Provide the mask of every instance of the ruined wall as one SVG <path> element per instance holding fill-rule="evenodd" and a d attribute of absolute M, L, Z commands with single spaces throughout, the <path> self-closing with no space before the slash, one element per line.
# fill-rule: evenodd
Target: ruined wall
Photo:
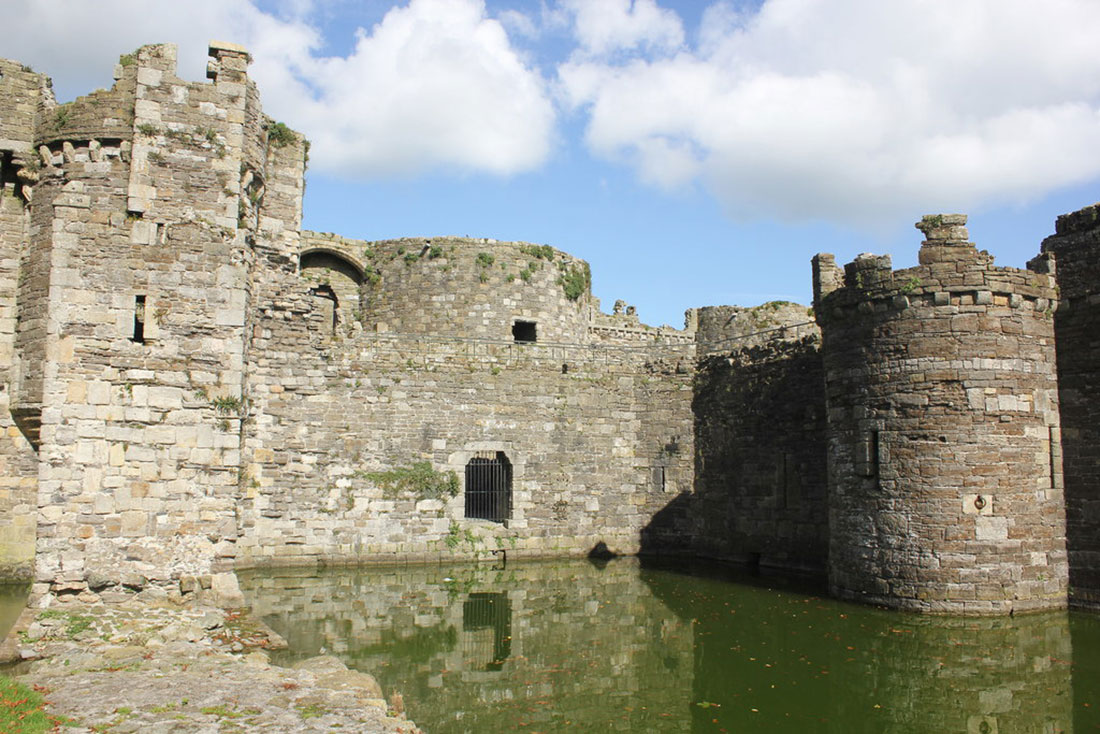
<path fill-rule="evenodd" d="M 610 313 L 602 313 L 599 299 L 592 297 L 588 309 L 589 320 L 587 337 L 595 343 L 625 346 L 643 346 L 648 347 L 658 344 L 689 344 L 695 342 L 696 319 L 696 309 L 686 310 L 684 329 L 679 329 L 666 325 L 655 327 L 642 323 L 634 307 L 621 300 L 615 302 Z"/>
<path fill-rule="evenodd" d="M 234 46 L 215 45 L 213 84 L 184 82 L 175 76 L 175 48 L 150 45 L 123 59 L 116 88 L 57 108 L 45 116 L 38 132 L 44 163 L 32 202 L 30 256 L 19 294 L 22 359 L 31 404 L 40 395 L 41 432 L 37 578 L 76 589 L 110 580 L 163 579 L 182 573 L 201 573 L 231 562 L 240 456 L 238 417 L 221 415 L 223 407 L 241 403 L 251 250 L 240 205 L 241 172 L 251 166 L 242 138 L 248 125 L 258 127 L 255 92 L 243 74 L 248 55 Z"/>
<path fill-rule="evenodd" d="M 1097 305 L 1100 300 L 1097 276 L 1100 271 L 1100 225 L 1097 205 L 1057 218 L 1056 233 L 1042 242 L 1042 255 L 1033 263 L 1036 267 L 1048 270 L 1057 278 L 1061 300 L 1054 322 L 1058 348 L 1058 372 L 1064 465 L 1071 601 L 1077 605 L 1100 606 L 1100 451 L 1100 373 L 1096 370 L 1100 360 L 1100 316 Z"/>
<path fill-rule="evenodd" d="M 301 240 L 301 272 L 257 270 L 256 320 L 252 331 L 244 495 L 239 565 L 475 556 L 500 548 L 526 555 L 586 553 L 601 542 L 619 552 L 636 552 L 649 519 L 691 489 L 690 376 L 694 346 L 639 345 L 594 348 L 587 345 L 587 265 L 546 246 L 455 238 L 366 242 L 307 231 Z M 513 508 L 507 523 L 466 519 L 464 488 L 467 462 L 503 451 L 513 471 Z M 387 490 L 374 474 L 409 469 L 421 461 L 458 477 L 458 494 L 439 497 Z M 682 523 L 675 532 L 650 537 L 647 551 L 685 545 Z M 535 343 L 526 343 L 512 330 L 516 319 L 535 323 Z M 563 274 L 581 273 L 575 302 L 565 290 Z M 358 286 L 358 310 L 348 312 Z"/>
<path fill-rule="evenodd" d="M 827 254 L 815 258 L 815 309 L 823 335 L 829 457 L 830 590 L 841 597 L 912 609 L 979 614 L 1062 606 L 1066 603 L 1065 520 L 1062 491 L 1052 310 L 1056 304 L 1053 279 L 1049 275 L 993 266 L 991 257 L 968 242 L 963 215 L 928 216 L 917 225 L 925 234 L 918 267 L 892 272 L 888 257 L 861 256 L 841 273 Z"/>
<path fill-rule="evenodd" d="M 775 339 L 771 342 L 701 357 L 695 378 L 693 406 L 696 453 L 694 501 L 691 514 L 694 520 L 695 552 L 705 556 L 767 566 L 823 572 L 828 550 L 826 488 L 825 403 L 819 338 L 811 336 L 798 340 Z"/>
<path fill-rule="evenodd" d="M 527 243 L 450 237 L 424 239 L 415 238 L 365 243 L 361 254 L 371 271 L 364 288 L 363 318 L 365 329 L 406 334 L 439 334 L 512 341 L 515 321 L 534 322 L 537 341 L 576 344 L 586 341 L 591 280 L 587 263 L 549 247 Z"/>
<path fill-rule="evenodd" d="M 722 353 L 753 346 L 774 343 L 777 339 L 792 340 L 819 337 L 819 331 L 814 319 L 812 309 L 800 304 L 784 301 L 772 301 L 754 307 L 722 306 L 709 306 L 691 310 L 697 329 L 694 336 L 701 353 Z"/>
<path fill-rule="evenodd" d="M 16 299 L 20 274 L 19 267 L 30 224 L 27 203 L 31 190 L 28 186 L 36 175 L 38 156 L 34 149 L 35 122 L 41 97 L 46 92 L 44 78 L 14 62 L 0 59 L 0 99 L 5 100 L 4 111 L 0 116 L 0 519 L 0 578 L 30 577 L 34 551 L 35 533 L 37 459 L 32 445 L 15 424 L 11 413 L 13 390 L 17 306 Z"/>

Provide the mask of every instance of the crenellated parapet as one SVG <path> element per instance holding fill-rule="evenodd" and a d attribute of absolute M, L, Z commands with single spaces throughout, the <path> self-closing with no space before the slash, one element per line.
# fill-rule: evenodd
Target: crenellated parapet
<path fill-rule="evenodd" d="M 905 608 L 956 613 L 993 613 L 1063 606 L 1066 602 L 1066 558 L 1053 316 L 1057 292 L 1050 274 L 994 266 L 992 258 L 969 242 L 964 215 L 939 215 L 924 218 L 916 225 L 925 235 L 918 267 L 893 271 L 889 257 L 862 255 L 840 270 L 828 254 L 814 258 L 815 314 L 822 329 L 828 421 L 830 516 L 830 587 L 839 596 Z"/>
<path fill-rule="evenodd" d="M 1002 306 L 1034 312 L 1049 317 L 1057 306 L 1057 291 L 1053 277 L 1043 269 L 1029 270 L 994 266 L 992 256 L 968 241 L 965 215 L 947 214 L 925 217 L 915 225 L 926 235 L 919 254 L 919 266 L 895 271 L 890 256 L 861 255 L 840 269 L 831 254 L 818 254 L 813 260 L 815 310 L 819 322 L 833 322 L 873 313 L 882 314 L 903 311 L 913 306 Z"/>

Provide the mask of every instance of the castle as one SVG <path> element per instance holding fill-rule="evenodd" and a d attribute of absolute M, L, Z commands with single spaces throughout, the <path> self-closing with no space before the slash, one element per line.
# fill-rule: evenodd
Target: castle
<path fill-rule="evenodd" d="M 259 566 L 587 554 L 592 551 L 697 555 L 820 573 L 837 596 L 921 611 L 987 614 L 1100 603 L 1100 513 L 1095 316 L 1100 230 L 1095 207 L 1062 218 L 1029 270 L 999 267 L 970 243 L 962 215 L 925 217 L 919 267 L 894 272 L 888 258 L 863 256 L 841 269 L 828 254 L 814 259 L 814 308 L 775 303 L 751 309 L 722 306 L 689 310 L 684 330 L 647 327 L 621 302 L 607 315 L 591 295 L 587 263 L 547 246 L 455 237 L 364 242 L 300 229 L 308 142 L 262 113 L 243 47 L 213 42 L 206 83 L 178 79 L 174 45 L 150 45 L 120 59 L 113 87 L 58 106 L 45 75 L 0 59 L 0 421 L 0 572 L 74 594 L 118 584 L 206 584 L 213 573 Z"/>

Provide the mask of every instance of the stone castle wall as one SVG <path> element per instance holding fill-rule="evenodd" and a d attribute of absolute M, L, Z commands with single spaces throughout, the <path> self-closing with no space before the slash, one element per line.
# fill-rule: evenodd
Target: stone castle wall
<path fill-rule="evenodd" d="M 26 206 L 35 172 L 27 169 L 28 162 L 37 161 L 37 154 L 34 150 L 34 134 L 39 98 L 43 91 L 44 78 L 14 62 L 0 60 L 0 99 L 5 99 L 5 111 L 0 117 L 0 519 L 0 576 L 11 578 L 30 577 L 35 537 L 37 459 L 30 441 L 17 426 L 13 418 L 13 367 L 17 321 L 17 291 L 19 286 L 21 253 L 27 240 L 30 223 Z"/>
<path fill-rule="evenodd" d="M 1065 520 L 1062 488 L 1053 318 L 1056 295 L 1054 279 L 1046 274 L 992 266 L 992 258 L 968 242 L 964 215 L 927 217 L 918 224 L 926 236 L 917 267 L 893 272 L 889 258 L 863 256 L 840 271 L 827 255 L 815 259 L 815 310 L 822 328 L 829 451 L 830 590 L 839 596 L 906 608 L 963 613 L 998 613 L 1064 604 L 1066 589 Z"/>
<path fill-rule="evenodd" d="M 696 481 L 691 513 L 694 522 L 695 551 L 709 556 L 765 566 L 823 572 L 828 546 L 826 487 L 825 402 L 821 387 L 823 380 L 819 338 L 811 336 L 798 340 L 775 339 L 772 343 L 754 345 L 699 359 L 693 407 L 695 419 Z"/>
<path fill-rule="evenodd" d="M 39 158 L 26 247 L 22 248 L 13 376 L 13 412 L 38 446 L 37 577 L 79 588 L 92 579 L 166 578 L 232 564 L 241 450 L 238 418 L 224 418 L 222 407 L 242 401 L 252 265 L 258 240 L 271 238 L 258 230 L 264 190 L 255 184 L 271 156 L 254 141 L 264 139 L 256 90 L 244 73 L 248 54 L 230 44 L 212 47 L 211 84 L 194 84 L 176 78 L 173 46 L 145 46 L 119 64 L 116 87 L 59 107 L 42 98 L 36 133 Z"/>
<path fill-rule="evenodd" d="M 142 583 L 253 565 L 483 557 L 495 549 L 528 556 L 590 552 L 691 553 L 783 567 L 829 571 L 835 594 L 919 610 L 986 613 L 1064 605 L 1067 569 L 1061 447 L 1066 440 L 1071 564 L 1084 590 L 1100 562 L 1094 530 L 1090 301 L 1095 217 L 1082 213 L 1061 223 L 1035 273 L 999 267 L 967 242 L 962 218 L 928 218 L 920 267 L 894 272 L 887 258 L 861 257 L 841 271 L 827 255 L 815 259 L 815 326 L 805 306 L 778 302 L 749 309 L 725 306 L 689 310 L 684 329 L 646 326 L 624 302 L 601 314 L 586 262 L 544 245 L 453 237 L 366 241 L 301 230 L 307 141 L 262 113 L 244 48 L 215 42 L 205 84 L 176 78 L 174 46 L 147 46 L 119 60 L 114 87 L 57 106 L 45 77 L 3 61 L 0 88 L 12 111 L 0 114 L 0 339 L 7 410 L 0 412 L 0 571 L 26 570 L 33 554 L 39 580 L 75 591 L 115 581 Z M 492 457 L 505 460 L 512 474 L 512 510 L 500 521 L 467 518 L 464 493 L 466 465 Z M 384 479 L 426 467 L 431 478 L 458 478 L 456 494 Z M 1061 419 L 1054 350 L 1057 329 L 1065 415 Z M 1055 272 L 1068 308 L 1052 320 L 1058 301 Z"/>
<path fill-rule="evenodd" d="M 1096 275 L 1100 268 L 1100 213 L 1095 205 L 1057 219 L 1056 233 L 1042 242 L 1042 253 L 1033 265 L 1055 275 L 1060 291 L 1060 305 L 1054 317 L 1054 328 L 1058 346 L 1058 376 L 1064 461 L 1066 512 L 1071 592 L 1075 604 L 1100 607 L 1100 455 L 1096 448 L 1100 443 L 1100 341 L 1099 287 Z"/>
<path fill-rule="evenodd" d="M 239 562 L 246 564 L 483 556 L 496 548 L 527 555 L 586 553 L 601 542 L 618 552 L 637 552 L 641 530 L 653 514 L 691 486 L 690 375 L 673 360 L 644 362 L 635 351 L 606 349 L 593 354 L 588 347 L 358 332 L 333 338 L 327 311 L 296 319 L 260 317 L 255 326 L 246 437 L 251 463 L 246 468 Z M 439 498 L 388 492 L 372 474 L 427 461 L 438 472 L 454 471 L 461 482 L 467 462 L 486 453 L 504 452 L 513 468 L 513 513 L 507 524 L 465 519 L 463 494 Z"/>
<path fill-rule="evenodd" d="M 812 308 L 786 301 L 771 301 L 755 307 L 748 308 L 733 306 L 711 306 L 693 309 L 696 326 L 695 338 L 701 352 L 708 354 L 721 354 L 762 345 L 772 345 L 785 340 L 815 339 L 819 337 L 819 330 L 814 320 Z"/>
<path fill-rule="evenodd" d="M 545 245 L 449 238 L 407 239 L 370 243 L 365 247 L 373 274 L 365 289 L 364 318 L 368 329 L 409 334 L 460 334 L 466 337 L 512 341 L 515 322 L 533 323 L 537 342 L 581 344 L 586 342 L 590 295 L 590 280 L 588 264 Z"/>

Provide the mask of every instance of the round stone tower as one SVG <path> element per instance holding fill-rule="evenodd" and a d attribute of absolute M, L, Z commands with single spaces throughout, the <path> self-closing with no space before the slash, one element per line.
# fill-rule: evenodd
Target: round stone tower
<path fill-rule="evenodd" d="M 361 299 L 365 326 L 370 329 L 408 334 L 444 335 L 523 342 L 583 343 L 586 339 L 591 304 L 589 267 L 585 262 L 545 245 L 459 237 L 409 238 L 366 243 L 362 257 L 367 266 Z"/>
<path fill-rule="evenodd" d="M 993 265 L 992 257 L 969 242 L 964 214 L 927 216 L 916 225 L 925 235 L 917 267 L 893 272 L 889 256 L 861 255 L 841 271 L 830 254 L 814 258 L 815 314 L 822 331 L 826 391 L 830 522 L 829 583 L 834 595 L 899 608 L 948 613 L 991 614 L 1065 606 L 1067 570 L 1053 322 L 1056 292 L 1051 275 Z"/>

